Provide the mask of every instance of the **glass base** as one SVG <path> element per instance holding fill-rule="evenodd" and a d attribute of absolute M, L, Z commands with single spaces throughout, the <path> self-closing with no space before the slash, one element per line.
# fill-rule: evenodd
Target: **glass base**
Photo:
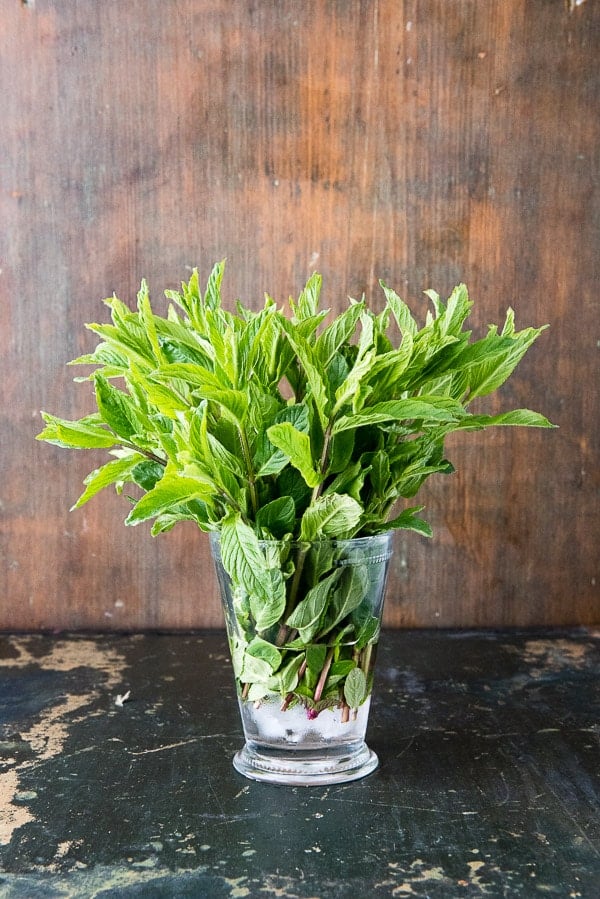
<path fill-rule="evenodd" d="M 233 766 L 240 773 L 249 779 L 276 784 L 303 786 L 335 784 L 353 781 L 364 777 L 374 771 L 379 763 L 377 755 L 364 743 L 350 753 L 335 753 L 331 751 L 297 750 L 289 752 L 271 750 L 267 747 L 256 747 L 247 742 L 242 749 L 237 752 L 233 760 Z"/>

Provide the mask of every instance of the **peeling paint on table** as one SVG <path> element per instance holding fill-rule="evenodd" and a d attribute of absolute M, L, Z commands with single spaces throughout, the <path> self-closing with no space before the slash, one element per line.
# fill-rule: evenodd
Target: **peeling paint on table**
<path fill-rule="evenodd" d="M 216 632 L 170 635 L 21 635 L 0 637 L 0 896 L 9 899 L 116 897 L 280 897 L 284 899 L 343 899 L 367 897 L 597 897 L 600 880 L 600 694 L 600 634 L 587 631 L 537 632 L 385 632 L 380 653 L 369 740 L 382 761 L 379 770 L 363 781 L 330 787 L 286 788 L 245 781 L 230 765 L 242 739 L 224 635 Z"/>

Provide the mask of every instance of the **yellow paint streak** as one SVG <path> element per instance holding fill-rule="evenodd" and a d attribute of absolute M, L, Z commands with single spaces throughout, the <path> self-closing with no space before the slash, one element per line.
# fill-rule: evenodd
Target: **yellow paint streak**
<path fill-rule="evenodd" d="M 22 762 L 0 776 L 0 846 L 9 843 L 16 829 L 34 820 L 28 809 L 14 801 L 19 789 L 19 778 L 21 773 L 57 756 L 62 751 L 76 712 L 84 708 L 103 691 L 111 691 L 120 684 L 124 663 L 123 657 L 113 649 L 92 640 L 81 639 L 65 641 L 57 640 L 51 644 L 50 650 L 46 655 L 39 657 L 32 653 L 31 648 L 36 638 L 24 637 L 10 639 L 11 646 L 17 653 L 16 658 L 0 658 L 0 668 L 23 668 L 34 666 L 46 670 L 67 672 L 79 668 L 92 669 L 102 673 L 102 686 L 90 692 L 69 694 L 56 697 L 55 701 L 44 709 L 41 718 L 20 734 L 21 738 L 34 754 L 35 758 Z"/>
<path fill-rule="evenodd" d="M 18 790 L 18 773 L 15 769 L 0 773 L 0 844 L 4 845 L 10 842 L 13 833 L 17 828 L 34 820 L 28 809 L 21 805 L 16 805 L 13 801 Z"/>
<path fill-rule="evenodd" d="M 536 666 L 536 670 L 532 672 L 533 676 L 546 672 L 557 671 L 567 668 L 573 668 L 580 669 L 586 666 L 590 647 L 586 644 L 565 639 L 557 640 L 537 640 L 527 641 L 523 653 L 523 658 L 526 663 Z"/>

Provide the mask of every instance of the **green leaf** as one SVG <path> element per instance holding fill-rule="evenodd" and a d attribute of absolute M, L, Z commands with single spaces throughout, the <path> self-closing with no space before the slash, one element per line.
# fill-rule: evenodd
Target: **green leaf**
<path fill-rule="evenodd" d="M 110 376 L 119 376 L 128 370 L 129 361 L 124 354 L 106 343 L 100 343 L 92 354 L 85 354 L 67 363 L 69 366 L 82 365 L 99 365 L 104 366 L 104 372 L 105 376 L 109 376 L 108 371 L 112 373 Z M 92 374 L 81 378 L 77 377 L 73 380 L 77 382 L 93 380 L 93 372 Z"/>
<path fill-rule="evenodd" d="M 384 282 L 380 280 L 380 284 L 385 294 L 388 306 L 391 310 L 393 314 L 399 329 L 403 334 L 407 333 L 414 336 L 418 333 L 418 326 L 411 314 L 408 307 L 392 289 L 387 287 Z"/>
<path fill-rule="evenodd" d="M 152 490 L 156 484 L 162 477 L 164 473 L 165 467 L 157 462 L 149 460 L 143 460 L 132 469 L 132 477 L 133 481 L 146 491 Z"/>
<path fill-rule="evenodd" d="M 177 506 L 195 499 L 210 500 L 214 499 L 214 489 L 210 483 L 197 478 L 182 477 L 175 469 L 168 468 L 163 476 L 153 489 L 144 495 L 137 503 L 129 514 L 125 522 L 128 525 L 136 525 L 144 521 L 170 511 Z"/>
<path fill-rule="evenodd" d="M 334 320 L 323 332 L 318 339 L 315 348 L 315 356 L 325 371 L 340 347 L 348 342 L 354 333 L 359 318 L 364 308 L 364 303 L 354 303 L 338 316 Z"/>
<path fill-rule="evenodd" d="M 341 681 L 356 667 L 356 663 L 352 659 L 338 661 L 332 664 L 326 681 L 325 692 L 326 692 Z"/>
<path fill-rule="evenodd" d="M 324 644 L 311 644 L 306 647 L 306 655 L 307 669 L 311 676 L 309 679 L 314 689 L 324 665 L 328 647 Z"/>
<path fill-rule="evenodd" d="M 404 510 L 402 513 L 391 520 L 381 525 L 381 530 L 404 529 L 414 531 L 426 537 L 432 537 L 432 529 L 428 522 L 416 516 L 416 513 L 422 510 L 424 506 L 419 506 Z"/>
<path fill-rule="evenodd" d="M 378 402 L 399 395 L 404 388 L 404 375 L 411 361 L 414 345 L 412 335 L 406 331 L 403 336 L 401 344 L 399 348 L 377 356 L 374 361 L 371 369 L 369 381 L 372 387 L 372 401 Z"/>
<path fill-rule="evenodd" d="M 158 337 L 154 314 L 153 314 L 150 302 L 148 284 L 144 278 L 137 296 L 139 318 L 144 327 L 157 364 L 161 365 L 164 360 Z"/>
<path fill-rule="evenodd" d="M 47 426 L 35 438 L 61 447 L 79 449 L 106 448 L 114 447 L 117 442 L 114 435 L 105 428 L 99 415 L 95 414 L 76 421 L 70 421 L 58 418 L 45 412 L 40 413 Z"/>
<path fill-rule="evenodd" d="M 369 394 L 371 388 L 365 387 L 364 382 L 369 382 L 372 376 L 374 361 L 376 357 L 376 348 L 371 348 L 363 355 L 357 358 L 347 377 L 335 393 L 336 402 L 333 413 L 334 418 L 346 403 L 352 402 L 353 410 L 357 411 L 363 405 Z"/>
<path fill-rule="evenodd" d="M 312 456 L 310 435 L 300 431 L 287 421 L 271 426 L 267 432 L 268 437 L 272 444 L 283 452 L 290 462 L 300 473 L 309 487 L 315 487 L 321 483 L 323 477 L 315 470 Z"/>
<path fill-rule="evenodd" d="M 300 653 L 289 661 L 282 669 L 269 679 L 268 684 L 269 688 L 278 692 L 283 696 L 295 690 L 299 681 L 299 670 L 303 662 L 303 654 Z"/>
<path fill-rule="evenodd" d="M 271 423 L 267 421 L 259 431 L 254 459 L 254 464 L 257 470 L 257 477 L 265 477 L 269 475 L 277 474 L 289 463 L 289 457 L 283 452 L 275 447 L 268 437 L 268 429 Z M 288 422 L 293 425 L 295 429 L 304 433 L 309 433 L 308 411 L 305 405 L 295 404 L 286 407 L 276 415 L 273 424 Z"/>
<path fill-rule="evenodd" d="M 290 305 L 294 314 L 294 321 L 298 323 L 305 321 L 314 317 L 318 312 L 319 299 L 322 283 L 322 277 L 319 273 L 315 272 L 309 278 L 298 299 L 297 303 L 291 300 Z"/>
<path fill-rule="evenodd" d="M 224 567 L 230 576 L 235 587 L 240 588 L 247 593 L 257 629 L 264 630 L 279 621 L 284 612 L 286 599 L 285 586 L 280 568 L 269 568 L 256 536 L 252 529 L 237 516 L 231 516 L 222 523 L 221 532 L 221 555 Z"/>
<path fill-rule="evenodd" d="M 73 510 L 82 506 L 100 491 L 107 486 L 133 479 L 133 473 L 137 465 L 144 457 L 137 452 L 124 458 L 117 459 L 106 464 L 90 473 L 85 479 L 86 489 L 72 507 Z"/>
<path fill-rule="evenodd" d="M 344 686 L 344 695 L 346 702 L 351 709 L 356 709 L 363 703 L 367 696 L 368 692 L 366 677 L 362 669 L 355 667 L 348 674 Z"/>
<path fill-rule="evenodd" d="M 279 668 L 282 660 L 282 653 L 272 644 L 256 635 L 248 645 L 246 650 L 247 654 L 264 661 L 270 668 L 269 675 Z"/>
<path fill-rule="evenodd" d="M 129 360 L 135 361 L 142 366 L 155 367 L 156 363 L 146 334 L 137 316 L 127 310 L 127 315 L 120 316 L 116 314 L 117 304 L 126 309 L 116 297 L 105 302 L 111 307 L 116 325 L 103 325 L 92 323 L 86 325 L 87 329 L 97 334 L 105 340 L 107 344 L 120 352 Z"/>
<path fill-rule="evenodd" d="M 196 363 L 186 362 L 176 362 L 166 364 L 159 370 L 153 372 L 152 377 L 162 382 L 181 381 L 187 384 L 193 389 L 202 393 L 205 389 L 209 391 L 217 391 L 230 386 L 222 383 L 216 374 L 207 368 Z"/>
<path fill-rule="evenodd" d="M 304 643 L 309 643 L 319 630 L 321 619 L 326 608 L 331 590 L 341 576 L 342 569 L 338 568 L 308 591 L 305 597 L 296 607 L 286 621 L 288 627 L 298 630 L 300 638 Z"/>
<path fill-rule="evenodd" d="M 228 417 L 237 424 L 243 423 L 247 412 L 248 404 L 247 394 L 243 391 L 234 389 L 223 384 L 223 380 L 216 374 L 201 366 L 188 363 L 176 363 L 163 366 L 160 371 L 153 373 L 153 377 L 162 381 L 168 381 L 174 379 L 182 381 L 188 384 L 197 397 L 217 403 Z"/>
<path fill-rule="evenodd" d="M 218 309 L 221 305 L 221 286 L 223 278 L 225 266 L 225 260 L 222 260 L 213 266 L 207 282 L 204 297 L 204 302 L 209 309 Z"/>
<path fill-rule="evenodd" d="M 527 409 L 517 409 L 507 412 L 492 416 L 488 415 L 470 415 L 458 424 L 457 428 L 463 430 L 476 430 L 486 428 L 492 426 L 524 426 L 531 427 L 552 428 L 557 427 L 541 414 Z"/>
<path fill-rule="evenodd" d="M 103 419 L 114 432 L 122 438 L 129 439 L 141 429 L 139 420 L 130 397 L 111 385 L 100 373 L 96 372 L 94 376 L 96 392 L 96 399 L 98 408 Z"/>
<path fill-rule="evenodd" d="M 346 471 L 351 463 L 355 440 L 355 435 L 353 431 L 349 430 L 338 434 L 334 434 L 329 445 L 329 453 L 327 469 L 327 475 Z"/>
<path fill-rule="evenodd" d="M 326 428 L 329 408 L 329 400 L 326 385 L 326 379 L 322 371 L 322 367 L 310 343 L 299 334 L 299 329 L 294 329 L 293 325 L 281 316 L 280 322 L 283 329 L 298 358 L 307 381 L 311 396 L 314 402 L 315 409 L 323 427 Z"/>
<path fill-rule="evenodd" d="M 324 495 L 335 494 L 347 494 L 362 505 L 362 499 L 361 494 L 369 468 L 363 468 L 361 462 L 358 461 L 350 464 L 333 479 L 328 485 L 323 494 Z"/>
<path fill-rule="evenodd" d="M 359 651 L 363 649 L 369 643 L 373 644 L 378 641 L 380 632 L 380 619 L 372 614 L 371 604 L 366 600 L 353 612 L 352 617 L 356 635 L 356 640 L 355 649 Z"/>
<path fill-rule="evenodd" d="M 370 479 L 375 493 L 378 497 L 383 498 L 388 490 L 391 474 L 389 460 L 389 454 L 383 451 L 378 451 L 371 457 L 370 468 Z"/>
<path fill-rule="evenodd" d="M 160 413 L 171 418 L 176 418 L 178 412 L 187 411 L 190 407 L 190 402 L 183 398 L 182 391 L 178 391 L 173 384 L 169 385 L 159 383 L 150 376 L 146 376 L 133 361 L 129 366 L 127 377 L 128 384 L 134 385 L 137 391 L 136 396 L 143 395 L 146 405 L 154 406 Z"/>
<path fill-rule="evenodd" d="M 455 422 L 463 409 L 460 404 L 450 399 L 421 397 L 417 399 L 405 399 L 383 402 L 368 407 L 361 412 L 351 415 L 343 416 L 336 421 L 333 428 L 333 433 L 339 433 L 348 429 L 395 421 L 405 421 L 415 419 L 430 422 Z"/>
<path fill-rule="evenodd" d="M 485 338 L 470 345 L 463 350 L 455 366 L 468 376 L 469 390 L 468 401 L 490 394 L 503 384 L 512 373 L 527 351 L 545 328 L 529 328 L 508 337 L 497 334 L 495 326 L 491 326 Z"/>
<path fill-rule="evenodd" d="M 300 539 L 304 541 L 311 542 L 320 536 L 345 539 L 351 536 L 358 526 L 363 510 L 361 505 L 349 495 L 332 493 L 320 497 L 307 508 L 301 520 Z"/>
<path fill-rule="evenodd" d="M 265 659 L 253 655 L 247 651 L 244 655 L 240 672 L 239 677 L 242 683 L 266 683 L 271 676 L 273 670 L 271 666 Z"/>
<path fill-rule="evenodd" d="M 256 523 L 259 528 L 263 528 L 270 532 L 276 539 L 281 539 L 288 533 L 292 533 L 294 528 L 295 518 L 295 504 L 293 498 L 289 496 L 283 496 L 272 501 L 259 509 L 256 518 Z"/>
<path fill-rule="evenodd" d="M 332 630 L 362 603 L 368 588 L 368 574 L 364 565 L 351 565 L 342 569 L 343 574 L 333 594 L 318 637 L 321 638 Z"/>

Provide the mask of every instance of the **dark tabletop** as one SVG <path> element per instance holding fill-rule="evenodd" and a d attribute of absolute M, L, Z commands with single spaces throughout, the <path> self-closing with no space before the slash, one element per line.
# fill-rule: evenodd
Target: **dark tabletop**
<path fill-rule="evenodd" d="M 247 780 L 233 770 L 230 758 L 243 742 L 224 635 L 213 632 L 179 635 L 4 635 L 0 640 L 0 897 L 208 897 L 212 899 L 362 899 L 366 897 L 600 897 L 600 632 L 385 632 L 380 649 L 368 741 L 380 758 L 380 769 L 366 779 L 345 785 L 311 788 L 271 786 Z"/>

